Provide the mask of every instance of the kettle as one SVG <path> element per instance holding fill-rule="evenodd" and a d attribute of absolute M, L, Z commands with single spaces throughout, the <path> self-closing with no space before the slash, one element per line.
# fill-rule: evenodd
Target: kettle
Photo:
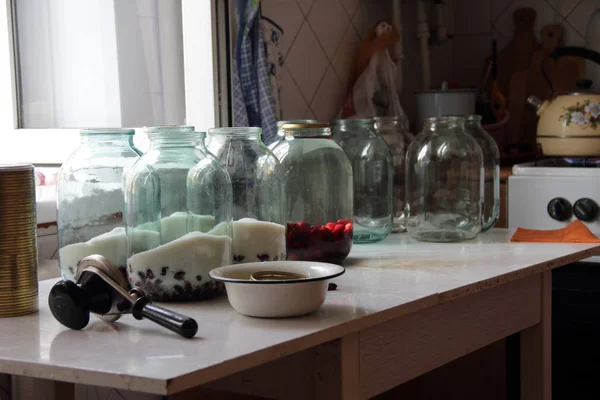
<path fill-rule="evenodd" d="M 589 80 L 582 80 L 577 82 L 577 90 L 572 93 L 558 96 L 553 100 L 542 101 L 534 96 L 530 96 L 527 100 L 528 105 L 534 107 L 539 118 L 537 129 L 537 142 L 541 147 L 543 154 L 547 156 L 600 156 L 600 93 L 592 90 L 593 82 Z M 555 60 L 563 56 L 570 56 L 581 57 L 594 62 L 600 65 L 600 53 L 581 47 L 562 47 L 553 51 L 549 56 Z M 542 73 L 550 88 L 552 98 L 553 90 L 551 82 L 544 70 L 542 62 Z"/>

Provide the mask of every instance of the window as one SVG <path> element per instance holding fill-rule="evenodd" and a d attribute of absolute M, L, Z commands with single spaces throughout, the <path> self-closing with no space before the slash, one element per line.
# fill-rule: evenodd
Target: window
<path fill-rule="evenodd" d="M 77 128 L 90 127 L 135 127 L 171 124 L 191 124 L 202 130 L 217 125 L 221 116 L 216 100 L 219 54 L 224 51 L 217 46 L 217 16 L 226 14 L 219 11 L 217 1 L 175 0 L 5 0 L 7 11 L 0 13 L 0 163 L 24 161 L 40 164 L 61 164 L 77 146 L 79 140 Z M 144 135 L 136 135 L 136 143 L 144 148 Z"/>

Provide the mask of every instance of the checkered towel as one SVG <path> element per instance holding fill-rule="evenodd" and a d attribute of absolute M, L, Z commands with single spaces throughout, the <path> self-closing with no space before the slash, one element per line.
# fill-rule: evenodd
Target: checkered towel
<path fill-rule="evenodd" d="M 239 22 L 239 29 L 236 47 L 235 59 L 233 65 L 233 114 L 234 126 L 257 126 L 263 128 L 263 140 L 268 143 L 276 134 L 276 107 L 268 72 L 266 46 L 263 37 L 261 19 L 261 9 L 259 0 L 236 0 L 236 6 Z"/>

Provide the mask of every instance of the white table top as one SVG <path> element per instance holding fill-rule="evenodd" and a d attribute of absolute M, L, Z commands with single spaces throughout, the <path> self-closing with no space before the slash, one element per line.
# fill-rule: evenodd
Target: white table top
<path fill-rule="evenodd" d="M 198 335 L 192 340 L 184 339 L 148 321 L 138 321 L 128 314 L 114 324 L 108 324 L 93 316 L 88 326 L 82 331 L 69 330 L 54 320 L 47 306 L 47 295 L 55 280 L 40 282 L 40 313 L 27 316 L 0 320 L 0 372 L 160 394 L 174 393 L 317 345 L 399 316 L 471 293 L 595 255 L 600 254 L 600 246 L 596 244 L 554 244 L 508 243 L 512 231 L 493 230 L 472 241 L 455 244 L 422 243 L 411 239 L 405 234 L 394 234 L 381 243 L 354 246 L 346 263 L 347 273 L 333 280 L 338 284 L 338 290 L 329 292 L 325 305 L 315 314 L 301 318 L 277 320 L 255 319 L 236 314 L 224 297 L 213 301 L 185 304 L 171 304 L 167 307 L 195 318 L 199 324 Z"/>

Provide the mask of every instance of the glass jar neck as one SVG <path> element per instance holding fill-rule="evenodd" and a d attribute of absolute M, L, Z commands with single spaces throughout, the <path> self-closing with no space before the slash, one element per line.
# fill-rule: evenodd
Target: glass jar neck
<path fill-rule="evenodd" d="M 216 141 L 220 142 L 225 141 L 255 141 L 261 144 L 263 144 L 261 139 L 262 129 L 254 127 L 242 127 L 240 128 L 218 128 L 210 129 L 209 133 L 211 137 L 211 141 Z"/>
<path fill-rule="evenodd" d="M 331 129 L 327 127 L 328 128 L 294 128 L 284 129 L 284 135 L 286 140 L 299 139 L 309 139 L 313 138 L 320 139 L 330 139 L 332 134 L 331 133 Z"/>
<path fill-rule="evenodd" d="M 80 143 L 85 146 L 96 147 L 110 146 L 113 147 L 131 147 L 133 144 L 133 140 L 134 130 L 130 129 L 85 129 L 80 131 Z"/>
<path fill-rule="evenodd" d="M 401 126 L 400 122 L 400 118 L 396 117 L 376 117 L 378 118 L 374 118 L 374 125 L 376 129 L 381 130 L 398 130 Z"/>
<path fill-rule="evenodd" d="M 343 130 L 351 130 L 364 129 L 368 129 L 373 126 L 374 122 L 370 117 L 369 119 L 343 119 L 334 121 L 334 127 L 338 127 Z"/>
<path fill-rule="evenodd" d="M 196 147 L 202 135 L 194 131 L 194 127 L 188 126 L 176 126 L 174 127 L 154 127 L 145 129 L 149 139 L 151 149 L 157 149 L 177 147 Z"/>
<path fill-rule="evenodd" d="M 477 127 L 481 127 L 482 117 L 481 115 L 471 115 L 467 117 L 465 124 L 465 126 Z"/>
<path fill-rule="evenodd" d="M 430 118 L 426 118 L 424 122 L 424 130 L 432 132 L 464 132 L 465 121 L 465 117 L 434 117 Z"/>

